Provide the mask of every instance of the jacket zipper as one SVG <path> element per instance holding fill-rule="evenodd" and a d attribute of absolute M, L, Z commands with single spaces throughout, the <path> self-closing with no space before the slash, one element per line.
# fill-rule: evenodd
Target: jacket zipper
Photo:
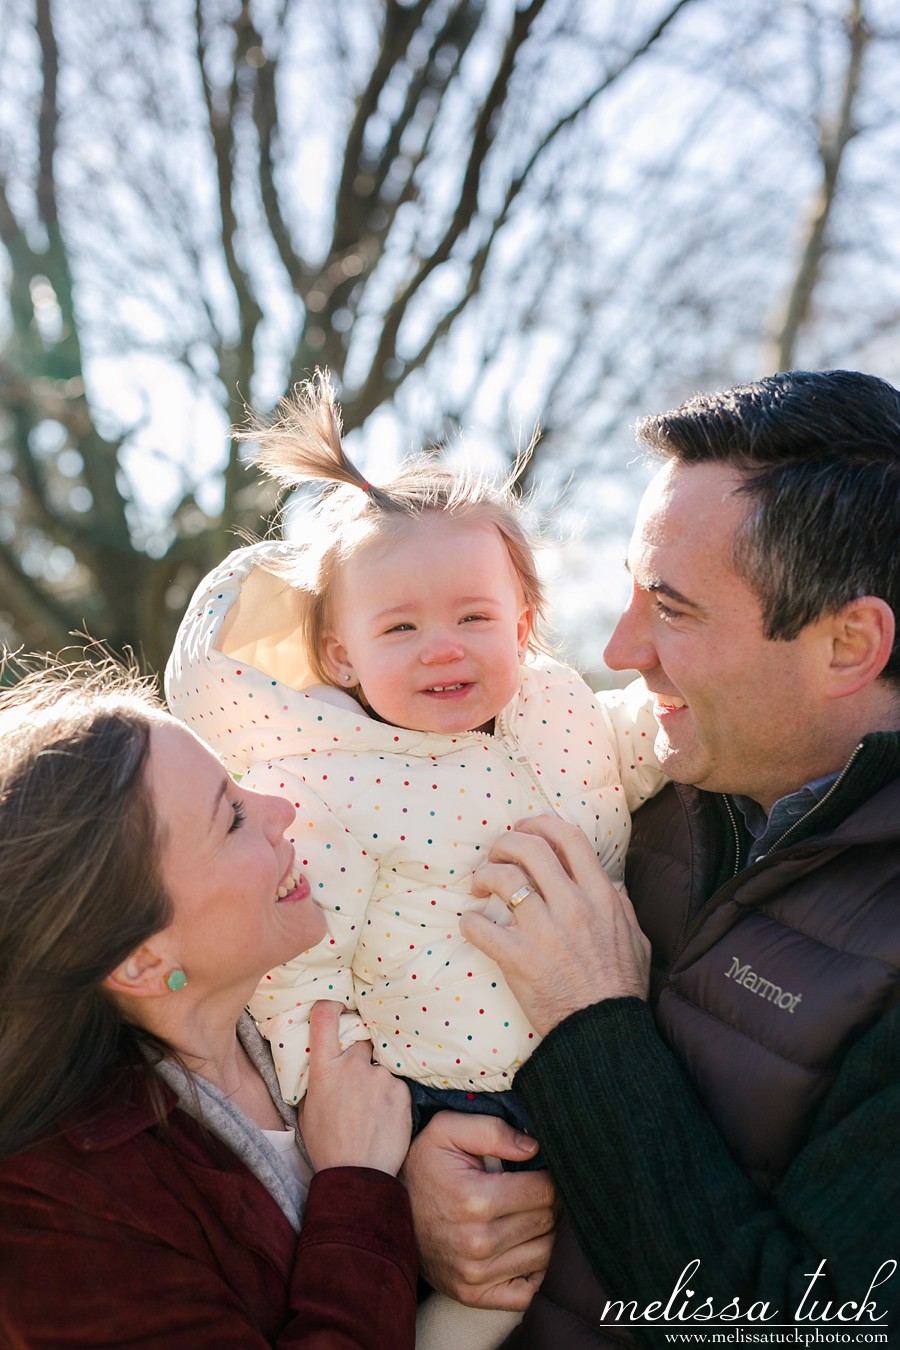
<path fill-rule="evenodd" d="M 684 930 L 673 952 L 669 965 L 669 970 L 657 990 L 657 998 L 667 986 L 669 982 L 669 973 L 683 951 L 713 909 L 717 908 L 725 891 L 729 888 L 741 870 L 741 843 L 740 832 L 731 797 L 723 793 L 721 797 L 733 831 L 735 850 L 735 864 L 731 877 L 717 889 L 711 897 L 705 902 L 692 921 Z"/>
<path fill-rule="evenodd" d="M 741 872 L 741 856 L 740 835 L 731 795 L 721 794 L 734 833 L 735 845 L 735 867 L 731 877 L 719 887 L 701 908 L 684 931 L 673 952 L 666 975 L 657 989 L 657 999 L 669 984 L 671 972 L 680 956 L 713 910 L 719 907 L 733 887 L 734 881 Z M 836 780 L 821 799 L 787 829 L 777 841 L 749 867 L 744 870 L 743 875 L 747 876 L 774 853 L 782 850 L 786 839 L 797 831 L 826 804 L 840 786 L 863 747 L 860 742 Z"/>
<path fill-rule="evenodd" d="M 496 719 L 494 733 L 473 733 L 482 736 L 485 740 L 498 744 L 516 765 L 525 769 L 528 777 L 534 785 L 543 801 L 553 815 L 559 815 L 559 806 L 553 802 L 539 777 L 534 770 L 529 757 L 526 753 L 519 751 L 516 742 L 509 732 L 501 713 Z"/>
<path fill-rule="evenodd" d="M 826 803 L 839 788 L 854 762 L 863 748 L 862 743 L 859 743 L 850 758 L 837 778 L 821 799 L 814 804 L 807 812 L 790 826 L 784 833 L 757 861 L 761 861 L 777 849 L 779 850 L 784 846 L 784 842 Z"/>

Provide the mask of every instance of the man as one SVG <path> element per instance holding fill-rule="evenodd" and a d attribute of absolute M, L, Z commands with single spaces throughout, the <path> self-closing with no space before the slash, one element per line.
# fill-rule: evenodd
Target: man
<path fill-rule="evenodd" d="M 544 1040 L 517 1078 L 581 1246 L 606 1293 L 573 1271 L 580 1258 L 568 1242 L 510 1345 L 584 1346 L 606 1343 L 594 1324 L 656 1344 L 689 1325 L 795 1325 L 831 1330 L 896 1326 L 900 1307 L 900 981 L 900 565 L 900 392 L 874 377 L 839 371 L 786 373 L 719 395 L 694 398 L 672 413 L 640 422 L 639 437 L 665 460 L 644 497 L 628 556 L 634 592 L 605 653 L 612 668 L 638 670 L 656 696 L 657 755 L 675 784 L 636 815 L 628 880 L 638 922 L 652 944 L 654 973 L 648 995 L 647 947 L 626 904 L 598 882 L 569 830 L 558 822 L 504 842 L 484 872 L 484 885 L 509 900 L 522 876 L 536 886 L 506 930 L 470 916 L 465 935 L 496 958 Z M 515 1177 L 514 1213 L 504 1212 L 498 1177 L 466 1172 L 462 1216 L 451 1199 L 467 1141 L 441 1120 L 418 1140 L 408 1166 L 427 1271 L 458 1297 L 522 1306 L 528 1296 L 522 1277 L 541 1270 L 547 1247 L 547 1195 L 532 1178 Z M 422 1195 L 443 1218 L 443 1258 L 438 1257 Z"/>

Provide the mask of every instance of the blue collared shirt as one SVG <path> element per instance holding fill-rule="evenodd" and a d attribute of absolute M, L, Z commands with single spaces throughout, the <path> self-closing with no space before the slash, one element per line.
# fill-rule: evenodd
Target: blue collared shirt
<path fill-rule="evenodd" d="M 740 810 L 747 828 L 753 840 L 745 865 L 749 866 L 774 847 L 789 828 L 815 806 L 828 792 L 839 776 L 839 771 L 813 781 L 800 789 L 779 799 L 773 806 L 768 816 L 756 801 L 748 797 L 734 796 L 733 800 Z"/>

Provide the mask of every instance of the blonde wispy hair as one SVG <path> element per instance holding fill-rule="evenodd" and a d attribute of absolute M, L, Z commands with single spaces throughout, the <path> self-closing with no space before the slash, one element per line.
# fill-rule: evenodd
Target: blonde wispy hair
<path fill-rule="evenodd" d="M 312 379 L 295 386 L 292 394 L 280 402 L 274 420 L 251 417 L 250 426 L 237 434 L 255 445 L 252 458 L 265 474 L 290 490 L 306 483 L 320 483 L 322 492 L 309 515 L 308 535 L 295 560 L 279 563 L 278 571 L 297 591 L 301 601 L 299 625 L 311 671 L 322 684 L 336 683 L 323 658 L 323 640 L 331 621 L 330 603 L 337 571 L 364 547 L 408 522 L 434 512 L 495 527 L 504 541 L 531 619 L 530 649 L 549 650 L 540 630 L 546 608 L 545 592 L 534 561 L 535 541 L 525 522 L 525 506 L 516 486 L 535 444 L 519 454 L 505 478 L 447 466 L 431 451 L 408 456 L 388 483 L 371 484 L 345 452 L 342 436 L 342 418 L 329 372 L 317 369 Z"/>

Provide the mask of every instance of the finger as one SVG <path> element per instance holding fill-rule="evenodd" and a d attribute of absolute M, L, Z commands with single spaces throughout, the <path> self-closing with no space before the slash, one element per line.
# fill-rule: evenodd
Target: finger
<path fill-rule="evenodd" d="M 373 1049 L 372 1042 L 368 1040 L 356 1041 L 341 1051 L 341 1059 L 357 1060 L 371 1067 L 380 1067 L 372 1057 Z M 384 1068 L 383 1072 L 387 1074 L 388 1070 Z"/>
<path fill-rule="evenodd" d="M 511 863 L 486 862 L 479 865 L 472 875 L 472 894 L 478 896 L 511 894 L 522 884 L 532 884 L 530 878 L 521 867 Z"/>
<path fill-rule="evenodd" d="M 458 1270 L 459 1282 L 454 1295 L 462 1302 L 475 1306 L 510 1308 L 525 1307 L 543 1277 L 552 1253 L 554 1234 L 550 1233 L 533 1240 L 517 1244 L 490 1261 L 461 1261 Z"/>
<path fill-rule="evenodd" d="M 466 912 L 460 917 L 459 930 L 464 939 L 496 963 L 502 967 L 506 958 L 512 955 L 518 938 L 509 927 L 505 927 L 475 912 Z"/>
<path fill-rule="evenodd" d="M 443 1111 L 436 1114 L 418 1137 L 419 1143 L 460 1152 L 477 1160 L 479 1168 L 483 1168 L 482 1157 L 493 1156 L 512 1161 L 521 1161 L 534 1156 L 538 1148 L 537 1142 L 498 1117 Z M 524 1202 L 520 1207 L 531 1208 L 546 1203 L 546 1196 L 556 1194 L 547 1173 L 523 1172 L 506 1174 L 503 1181 L 510 1183 L 511 1194 Z"/>
<path fill-rule="evenodd" d="M 524 1209 L 497 1217 L 491 1224 L 490 1239 L 492 1252 L 491 1260 L 499 1260 L 506 1254 L 552 1233 L 555 1229 L 558 1217 L 555 1203 L 549 1202 L 536 1208 Z M 531 1271 L 535 1267 L 523 1259 L 516 1266 L 511 1262 L 507 1262 L 499 1274 L 499 1278 L 508 1278 Z M 516 1173 L 503 1173 L 504 1177 L 516 1176 Z M 492 1276 L 496 1279 L 498 1272 L 492 1268 Z"/>
<path fill-rule="evenodd" d="M 343 1004 L 330 1000 L 320 1000 L 314 1006 L 311 1012 L 309 1033 L 311 1065 L 320 1064 L 336 1059 L 340 1056 L 339 1028 Z"/>
<path fill-rule="evenodd" d="M 463 1289 L 460 1301 L 465 1297 L 472 1306 L 511 1312 L 525 1311 L 529 1306 L 544 1277 L 549 1259 L 549 1255 L 539 1271 L 491 1286 L 468 1292 Z"/>
<path fill-rule="evenodd" d="M 597 866 L 596 852 L 593 844 L 579 827 L 556 816 L 544 815 L 517 822 L 513 832 L 543 839 L 549 846 L 571 877 L 578 879 L 579 871 L 586 868 L 591 873 Z"/>
<path fill-rule="evenodd" d="M 535 888 L 546 903 L 552 906 L 572 885 L 573 878 L 548 842 L 539 836 L 511 830 L 497 840 L 491 850 L 489 861 L 478 868 L 481 879 L 491 882 L 493 891 L 506 901 L 521 884 L 519 876 Z M 596 857 L 592 850 L 593 864 L 599 869 Z M 506 871 L 488 871 L 493 868 L 502 868 Z"/>
<path fill-rule="evenodd" d="M 495 894 L 505 903 L 509 905 L 510 900 L 525 891 L 536 889 L 532 878 L 518 865 L 494 862 L 486 862 L 481 864 L 473 875 L 473 893 L 486 895 Z"/>
<path fill-rule="evenodd" d="M 476 1267 L 474 1262 L 469 1272 L 475 1279 L 479 1274 L 482 1281 L 497 1282 L 519 1278 L 544 1268 L 548 1262 L 555 1236 L 555 1218 L 549 1229 L 529 1238 L 512 1242 L 489 1261 L 478 1263 L 480 1267 L 476 1275 Z M 465 1279 L 465 1264 L 462 1272 Z"/>
<path fill-rule="evenodd" d="M 625 918 L 631 928 L 643 937 L 643 932 L 631 901 L 624 891 L 614 886 L 598 861 L 592 844 L 578 827 L 547 814 L 518 822 L 513 833 L 529 834 L 540 838 L 550 845 L 569 877 L 595 896 L 604 894 L 610 899 L 615 895 Z M 546 884 L 541 873 L 534 871 L 535 876 L 540 886 Z M 540 865 L 534 862 L 533 869 Z"/>
<path fill-rule="evenodd" d="M 535 829 L 522 830 L 516 829 L 497 841 L 497 852 L 504 850 L 512 854 L 515 861 L 529 872 L 548 903 L 560 900 L 564 903 L 575 895 L 570 882 L 595 899 L 607 899 L 619 895 L 598 859 L 592 843 L 578 827 L 549 817 L 543 817 L 533 822 Z"/>

